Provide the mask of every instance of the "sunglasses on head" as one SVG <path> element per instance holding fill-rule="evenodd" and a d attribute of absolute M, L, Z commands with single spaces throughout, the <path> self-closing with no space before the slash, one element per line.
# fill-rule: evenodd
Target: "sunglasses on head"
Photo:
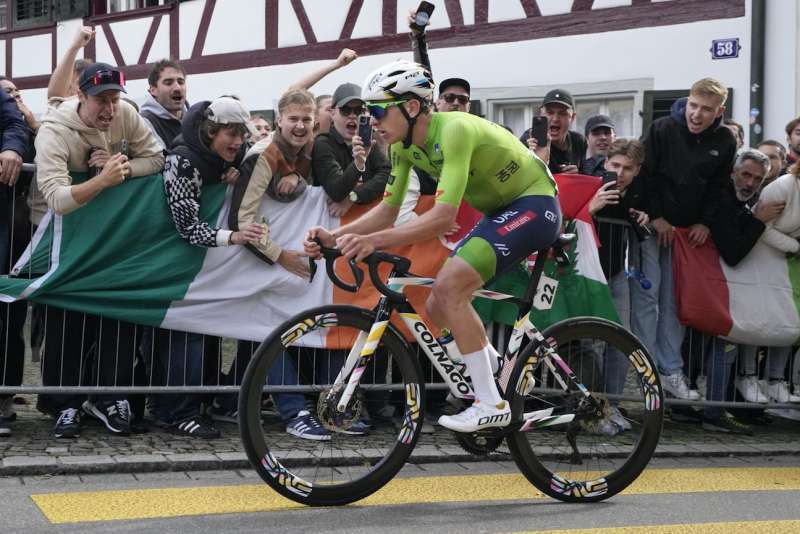
<path fill-rule="evenodd" d="M 353 115 L 358 116 L 362 115 L 365 111 L 365 107 L 363 106 L 344 106 L 338 108 L 340 114 L 344 116 L 351 116 Z"/>
<path fill-rule="evenodd" d="M 457 100 L 460 104 L 465 105 L 470 101 L 470 97 L 467 95 L 458 95 L 450 93 L 447 93 L 441 96 L 448 104 L 450 104 Z"/>
<path fill-rule="evenodd" d="M 124 87 L 125 80 L 124 75 L 121 71 L 111 70 L 99 70 L 91 78 L 85 81 L 81 86 L 83 88 L 93 87 L 109 84 L 116 84 Z"/>
<path fill-rule="evenodd" d="M 397 100 L 395 101 L 386 102 L 378 103 L 371 103 L 367 104 L 367 110 L 371 116 L 377 120 L 380 120 L 384 118 L 388 111 L 388 107 L 397 106 L 403 103 L 407 102 L 407 100 Z"/>

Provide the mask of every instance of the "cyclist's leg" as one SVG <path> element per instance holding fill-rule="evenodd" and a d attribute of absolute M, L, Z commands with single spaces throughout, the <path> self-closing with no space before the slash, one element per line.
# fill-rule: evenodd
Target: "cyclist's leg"
<path fill-rule="evenodd" d="M 554 243 L 560 229 L 561 216 L 557 200 L 546 196 L 528 196 L 515 200 L 504 208 L 483 218 L 452 254 L 453 258 L 442 268 L 434 284 L 430 303 L 431 317 L 443 321 L 439 324 L 450 329 L 472 377 L 476 400 L 485 402 L 483 408 L 474 405 L 458 416 L 440 418 L 441 425 L 454 430 L 472 432 L 478 429 L 509 424 L 510 417 L 503 417 L 508 407 L 501 399 L 497 390 L 491 369 L 490 360 L 493 356 L 481 322 L 471 305 L 472 292 L 518 263 L 532 252 Z M 504 413 L 491 414 L 488 404 Z"/>

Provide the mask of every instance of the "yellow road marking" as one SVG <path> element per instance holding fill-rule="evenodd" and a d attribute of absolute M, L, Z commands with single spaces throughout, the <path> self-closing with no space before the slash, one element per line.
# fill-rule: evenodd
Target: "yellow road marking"
<path fill-rule="evenodd" d="M 800 521 L 794 520 L 771 520 L 767 521 L 754 521 L 703 523 L 637 526 L 564 530 L 554 530 L 519 532 L 514 534 L 729 534 L 733 532 L 746 532 L 750 534 L 795 534 L 800 531 Z"/>
<path fill-rule="evenodd" d="M 302 506 L 280 496 L 264 484 L 253 485 L 152 489 L 38 494 L 30 496 L 51 523 L 62 523 L 122 520 L 285 510 Z M 544 497 L 519 474 L 460 475 L 395 479 L 378 492 L 358 503 L 363 506 L 373 506 L 441 502 L 462 502 L 540 499 Z M 700 469 L 647 469 L 624 494 L 642 494 L 738 491 L 800 490 L 800 468 L 704 468 Z M 595 476 L 589 473 L 587 479 Z"/>

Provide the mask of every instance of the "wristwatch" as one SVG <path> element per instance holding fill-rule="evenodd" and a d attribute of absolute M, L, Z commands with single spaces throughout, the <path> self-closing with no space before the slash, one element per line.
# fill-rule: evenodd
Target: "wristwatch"
<path fill-rule="evenodd" d="M 349 194 L 349 200 L 355 203 L 358 201 L 358 196 L 356 192 L 355 191 L 351 191 Z"/>

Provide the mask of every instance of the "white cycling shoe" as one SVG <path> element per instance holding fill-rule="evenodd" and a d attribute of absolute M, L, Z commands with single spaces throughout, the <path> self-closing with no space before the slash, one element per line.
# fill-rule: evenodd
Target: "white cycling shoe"
<path fill-rule="evenodd" d="M 472 405 L 463 411 L 455 415 L 444 415 L 439 418 L 438 423 L 442 426 L 452 431 L 464 433 L 470 433 L 487 428 L 500 427 L 506 427 L 510 422 L 510 406 L 505 400 L 497 405 L 493 405 L 475 400 Z"/>

